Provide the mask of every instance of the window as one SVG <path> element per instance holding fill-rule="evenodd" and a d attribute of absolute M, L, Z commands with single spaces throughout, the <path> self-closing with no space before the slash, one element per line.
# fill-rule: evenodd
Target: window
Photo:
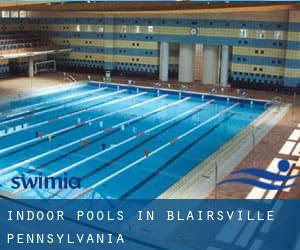
<path fill-rule="evenodd" d="M 279 40 L 283 39 L 283 32 L 281 31 L 274 31 L 274 39 Z"/>
<path fill-rule="evenodd" d="M 103 33 L 104 31 L 104 30 L 103 26 L 98 26 L 98 31 L 99 33 Z"/>
<path fill-rule="evenodd" d="M 148 33 L 153 33 L 154 31 L 154 26 L 148 26 Z"/>
<path fill-rule="evenodd" d="M 140 26 L 138 25 L 136 25 L 134 29 L 135 34 L 136 33 L 140 33 Z"/>
<path fill-rule="evenodd" d="M 10 16 L 10 12 L 8 11 L 2 11 L 1 13 L 1 17 L 4 18 L 9 18 Z"/>
<path fill-rule="evenodd" d="M 11 11 L 10 15 L 11 15 L 12 18 L 18 18 L 19 16 L 19 12 L 17 11 Z"/>
<path fill-rule="evenodd" d="M 79 32 L 80 32 L 80 25 L 78 23 L 76 26 L 76 31 Z"/>
<path fill-rule="evenodd" d="M 243 38 L 247 38 L 248 36 L 248 30 L 246 29 L 240 29 L 240 37 Z"/>
<path fill-rule="evenodd" d="M 121 28 L 120 32 L 123 33 L 127 33 L 127 26 L 126 25 L 122 25 Z"/>
<path fill-rule="evenodd" d="M 19 13 L 19 17 L 22 18 L 26 18 L 27 14 L 26 16 L 26 11 L 20 11 Z"/>
<path fill-rule="evenodd" d="M 260 39 L 264 39 L 266 36 L 266 31 L 264 30 L 257 30 L 256 33 L 256 37 Z"/>
<path fill-rule="evenodd" d="M 92 32 L 92 26 L 91 25 L 87 25 L 86 32 Z"/>

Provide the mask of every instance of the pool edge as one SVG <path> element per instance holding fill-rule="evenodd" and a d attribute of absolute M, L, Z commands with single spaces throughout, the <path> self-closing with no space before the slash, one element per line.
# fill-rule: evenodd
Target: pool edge
<path fill-rule="evenodd" d="M 254 144 L 257 145 L 267 134 L 286 114 L 291 106 L 291 104 L 283 104 L 280 108 L 273 106 L 269 108 L 233 138 L 205 160 L 174 184 L 157 197 L 159 199 L 202 199 L 207 198 L 209 194 L 213 191 L 216 186 L 216 182 L 220 182 L 251 152 L 253 145 L 253 130 L 255 139 Z M 216 166 L 218 170 L 216 175 Z"/>

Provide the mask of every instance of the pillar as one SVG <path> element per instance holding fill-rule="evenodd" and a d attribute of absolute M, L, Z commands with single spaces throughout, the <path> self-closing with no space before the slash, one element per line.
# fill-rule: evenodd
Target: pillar
<path fill-rule="evenodd" d="M 28 72 L 29 70 L 28 74 L 30 78 L 34 77 L 34 62 L 33 58 L 29 58 L 29 61 Z"/>
<path fill-rule="evenodd" d="M 161 42 L 160 45 L 160 64 L 159 75 L 159 79 L 162 81 L 168 81 L 169 62 L 169 43 L 167 42 Z"/>
<path fill-rule="evenodd" d="M 193 82 L 194 78 L 194 64 L 195 48 L 193 44 L 180 44 L 179 55 L 179 82 L 188 83 L 189 83 Z"/>
<path fill-rule="evenodd" d="M 203 52 L 203 59 L 202 78 L 202 83 L 205 84 L 217 84 L 218 82 L 218 75 L 219 69 L 218 71 L 219 65 L 218 66 L 219 56 L 219 51 L 218 46 L 212 45 L 204 45 Z"/>
<path fill-rule="evenodd" d="M 221 66 L 220 75 L 221 73 L 220 79 L 220 83 L 221 87 L 227 87 L 228 82 L 228 78 L 229 60 L 229 46 L 225 45 L 223 47 L 222 45 L 221 60 Z"/>

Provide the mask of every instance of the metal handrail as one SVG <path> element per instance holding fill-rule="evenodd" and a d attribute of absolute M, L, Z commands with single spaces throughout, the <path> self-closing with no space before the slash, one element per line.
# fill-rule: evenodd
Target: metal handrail
<path fill-rule="evenodd" d="M 71 82 L 77 82 L 77 80 L 69 73 L 64 73 L 65 80 L 69 79 Z"/>
<path fill-rule="evenodd" d="M 153 87 L 157 89 L 161 87 L 161 83 L 159 82 L 154 82 L 153 85 Z"/>
<path fill-rule="evenodd" d="M 270 101 L 266 103 L 265 102 L 264 108 L 267 108 L 269 104 L 270 105 L 275 105 L 279 107 L 280 107 L 282 102 L 282 98 L 278 96 L 274 98 Z"/>
<path fill-rule="evenodd" d="M 183 84 L 180 84 L 180 90 L 183 91 L 187 90 L 188 86 L 187 88 L 187 85 Z"/>

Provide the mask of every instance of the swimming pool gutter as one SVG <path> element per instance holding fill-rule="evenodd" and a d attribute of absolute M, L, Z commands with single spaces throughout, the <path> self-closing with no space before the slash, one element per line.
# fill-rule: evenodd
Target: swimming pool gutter
<path fill-rule="evenodd" d="M 244 97 L 231 96 L 227 95 L 217 94 L 213 94 L 205 92 L 185 91 L 178 90 L 165 88 L 156 88 L 148 86 L 135 85 L 131 85 L 118 83 L 107 82 L 87 81 L 82 81 L 82 83 L 90 84 L 88 83 L 97 84 L 101 84 L 109 86 L 116 86 L 114 87 L 121 86 L 127 88 L 137 89 L 142 90 L 150 90 L 155 91 L 159 90 L 162 91 L 161 94 L 168 93 L 178 94 L 180 93 L 188 95 L 194 95 L 201 98 L 203 95 L 207 98 L 208 97 L 213 97 L 217 98 L 224 99 L 230 98 L 231 100 L 240 101 L 251 102 L 251 101 L 263 104 L 267 103 L 271 103 L 271 101 L 266 99 L 259 99 Z"/>
<path fill-rule="evenodd" d="M 207 198 L 210 193 L 215 189 L 217 183 L 223 180 L 252 150 L 254 145 L 256 146 L 277 123 L 283 118 L 290 108 L 290 104 L 285 104 L 280 107 L 273 106 L 269 108 L 261 115 L 232 139 L 213 154 L 178 181 L 169 188 L 158 197 L 160 199 L 202 199 Z"/>

